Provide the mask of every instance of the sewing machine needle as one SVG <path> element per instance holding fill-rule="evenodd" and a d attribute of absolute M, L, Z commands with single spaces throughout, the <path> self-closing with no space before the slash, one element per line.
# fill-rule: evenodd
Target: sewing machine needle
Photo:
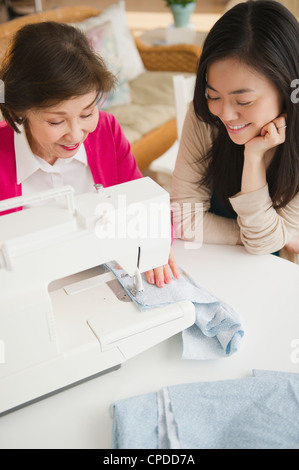
<path fill-rule="evenodd" d="M 136 293 L 139 293 L 144 291 L 143 283 L 142 280 L 141 275 L 139 269 L 140 258 L 140 254 L 141 250 L 139 246 L 138 248 L 137 266 L 137 268 L 135 276 L 136 288 Z"/>

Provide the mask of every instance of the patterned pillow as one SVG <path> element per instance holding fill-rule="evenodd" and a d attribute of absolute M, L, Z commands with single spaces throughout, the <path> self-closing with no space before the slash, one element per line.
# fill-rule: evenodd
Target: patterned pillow
<path fill-rule="evenodd" d="M 125 0 L 121 0 L 117 3 L 112 5 L 105 9 L 98 16 L 89 18 L 74 25 L 80 27 L 85 31 L 92 29 L 108 21 L 111 22 L 117 47 L 117 51 L 122 67 L 122 71 L 125 77 L 129 82 L 145 71 L 145 69 L 134 40 L 129 28 L 126 17 L 125 4 Z"/>
<path fill-rule="evenodd" d="M 109 93 L 104 102 L 99 104 L 101 109 L 106 109 L 112 106 L 116 106 L 131 103 L 131 98 L 129 85 L 122 71 L 121 61 L 118 56 L 116 43 L 112 26 L 110 22 L 106 22 L 93 28 L 85 32 L 90 44 L 97 54 L 99 54 L 104 60 L 107 66 L 117 78 L 117 87 Z"/>

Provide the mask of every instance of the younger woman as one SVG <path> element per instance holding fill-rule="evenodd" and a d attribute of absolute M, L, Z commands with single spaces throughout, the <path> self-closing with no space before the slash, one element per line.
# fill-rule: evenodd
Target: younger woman
<path fill-rule="evenodd" d="M 176 232 L 184 238 L 194 240 L 203 228 L 203 242 L 219 244 L 243 244 L 249 252 L 259 254 L 273 253 L 279 251 L 299 253 L 299 104 L 294 86 L 299 76 L 299 23 L 283 5 L 275 1 L 258 0 L 239 4 L 224 14 L 214 26 L 206 38 L 198 67 L 194 98 L 186 117 L 173 178 L 172 199 Z M 202 203 L 203 217 L 198 217 L 199 207 Z"/>

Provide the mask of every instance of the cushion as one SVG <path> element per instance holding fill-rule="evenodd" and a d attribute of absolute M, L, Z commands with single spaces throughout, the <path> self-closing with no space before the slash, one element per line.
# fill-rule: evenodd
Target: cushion
<path fill-rule="evenodd" d="M 111 106 L 115 106 L 127 104 L 131 102 L 130 89 L 128 82 L 124 76 L 120 59 L 119 58 L 113 29 L 110 21 L 96 26 L 85 33 L 92 47 L 104 60 L 107 66 L 117 78 L 117 84 L 116 89 L 111 91 L 106 98 L 105 101 L 100 103 L 101 109 L 106 109 Z"/>
<path fill-rule="evenodd" d="M 174 72 L 147 71 L 139 76 L 135 79 L 129 82 L 131 93 L 131 103 L 126 106 L 115 106 L 108 109 L 107 111 L 112 113 L 118 120 L 127 138 L 131 144 L 139 140 L 146 134 L 174 118 L 176 116 L 173 86 L 173 80 Z"/>
<path fill-rule="evenodd" d="M 111 22 L 113 29 L 117 46 L 118 55 L 122 65 L 122 72 L 127 80 L 131 80 L 137 77 L 141 73 L 145 71 L 144 66 L 129 28 L 126 17 L 125 8 L 125 0 L 121 0 L 116 4 L 114 4 L 107 8 L 99 15 L 74 24 L 74 25 L 78 26 L 85 32 L 86 32 L 108 21 Z"/>

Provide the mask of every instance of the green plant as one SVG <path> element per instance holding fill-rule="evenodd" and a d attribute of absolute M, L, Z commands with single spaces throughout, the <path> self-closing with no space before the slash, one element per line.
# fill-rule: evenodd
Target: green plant
<path fill-rule="evenodd" d="M 194 3 L 197 1 L 195 0 L 165 0 L 167 6 L 176 5 L 180 5 L 185 6 L 190 3 Z"/>

